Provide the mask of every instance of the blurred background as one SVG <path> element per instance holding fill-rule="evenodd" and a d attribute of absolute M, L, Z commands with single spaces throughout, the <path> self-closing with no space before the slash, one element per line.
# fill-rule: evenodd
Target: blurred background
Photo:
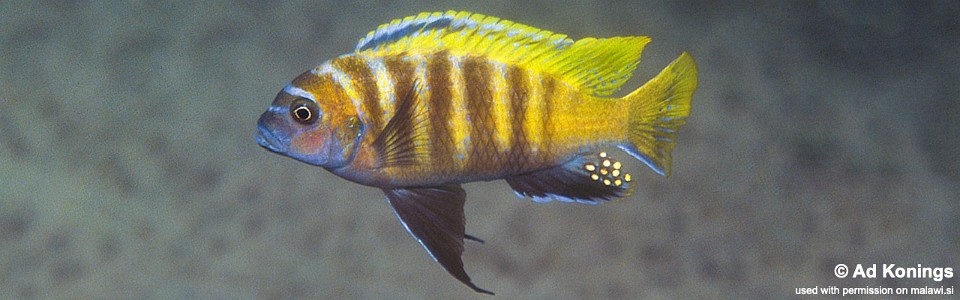
<path fill-rule="evenodd" d="M 467 184 L 467 232 L 486 240 L 486 244 L 467 243 L 463 260 L 475 283 L 508 298 L 794 298 L 795 288 L 816 286 L 863 287 L 960 286 L 957 279 L 839 279 L 832 274 L 835 264 L 894 264 L 960 269 L 960 18 L 958 1 L 768 1 L 746 4 L 698 1 L 645 4 L 614 1 L 445 2 L 337 1 L 201 1 L 189 4 L 146 1 L 3 1 L 0 5 L 0 299 L 58 298 L 261 299 L 316 298 L 482 298 L 444 272 L 402 228 L 380 190 L 349 183 L 321 169 L 264 151 L 254 141 L 256 119 L 288 80 L 322 62 L 352 50 L 357 40 L 384 22 L 425 11 L 464 10 L 495 16 L 579 38 L 642 34 L 652 37 L 639 70 L 620 95 L 637 88 L 685 50 L 700 64 L 700 85 L 688 123 L 681 130 L 672 177 L 662 178 L 635 162 L 629 166 L 637 178 L 637 192 L 628 199 L 595 206 L 559 203 L 537 204 L 516 198 L 503 181 Z"/>

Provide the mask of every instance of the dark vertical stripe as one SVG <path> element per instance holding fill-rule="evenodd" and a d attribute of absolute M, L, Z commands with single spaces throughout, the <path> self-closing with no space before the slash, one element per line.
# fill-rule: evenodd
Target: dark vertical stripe
<path fill-rule="evenodd" d="M 382 132 L 374 141 L 374 148 L 380 151 L 380 162 L 385 164 L 411 166 L 422 163 L 424 158 L 419 155 L 423 152 L 416 148 L 418 139 L 416 128 L 417 122 L 418 98 L 412 84 L 415 77 L 413 73 L 415 69 L 413 64 L 404 60 L 402 54 L 384 58 L 383 64 L 392 81 L 394 92 L 391 117 L 386 121 Z M 411 176 L 411 173 L 402 172 L 394 175 L 398 177 Z M 413 168 L 405 168 L 401 170 L 416 170 Z M 387 111 L 382 106 L 381 111 Z"/>
<path fill-rule="evenodd" d="M 405 53 L 384 58 L 384 65 L 387 71 L 391 76 L 394 87 L 394 113 L 398 110 L 398 105 L 407 95 L 411 91 L 411 87 L 415 78 L 415 66 L 414 64 L 403 59 Z"/>
<path fill-rule="evenodd" d="M 514 65 L 510 65 L 505 75 L 507 80 L 507 88 L 510 92 L 510 111 L 512 131 L 512 139 L 508 162 L 511 174 L 521 171 L 528 168 L 527 154 L 529 146 L 523 126 L 525 120 L 526 110 L 529 94 L 528 77 L 526 71 Z"/>
<path fill-rule="evenodd" d="M 382 110 L 379 103 L 379 97 L 378 88 L 375 76 L 365 60 L 371 58 L 362 58 L 355 56 L 349 56 L 338 59 L 334 61 L 334 66 L 346 74 L 351 80 L 354 87 L 362 98 L 361 101 L 362 108 L 369 124 L 367 124 L 368 128 L 372 129 L 371 134 L 378 134 L 384 125 Z"/>
<path fill-rule="evenodd" d="M 320 92 L 328 84 L 334 82 L 332 74 L 326 73 L 316 74 L 316 75 L 309 72 L 305 72 L 299 76 L 292 81 L 291 85 L 298 87 L 306 91 L 312 92 L 316 97 L 316 93 Z"/>
<path fill-rule="evenodd" d="M 538 147 L 552 156 L 557 156 L 556 149 L 552 146 L 555 141 L 553 135 L 555 129 L 552 121 L 553 113 L 553 105 L 557 100 L 554 95 L 556 88 L 556 80 L 549 75 L 544 74 L 541 79 L 542 89 L 543 94 L 542 97 L 543 106 L 542 113 L 542 144 Z"/>
<path fill-rule="evenodd" d="M 489 65 L 480 58 L 469 56 L 464 59 L 462 64 L 464 81 L 466 89 L 465 98 L 469 122 L 471 122 L 470 141 L 468 152 L 469 156 L 465 171 L 485 175 L 489 175 L 498 167 L 493 154 L 497 152 L 492 129 L 494 125 L 492 118 L 492 94 L 490 90 L 490 74 Z"/>
<path fill-rule="evenodd" d="M 448 51 L 443 51 L 428 57 L 426 76 L 426 84 L 431 90 L 429 102 L 430 143 L 433 148 L 432 157 L 436 170 L 451 170 L 453 165 L 453 150 L 454 144 L 449 126 L 452 111 L 451 100 L 451 91 L 452 85 L 449 77 L 451 66 Z"/>

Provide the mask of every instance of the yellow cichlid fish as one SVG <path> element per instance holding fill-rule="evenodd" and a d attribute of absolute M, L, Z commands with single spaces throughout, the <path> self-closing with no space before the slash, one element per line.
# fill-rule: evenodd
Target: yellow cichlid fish
<path fill-rule="evenodd" d="M 649 37 L 586 38 L 574 41 L 567 36 L 479 14 L 450 11 L 420 14 L 384 24 L 360 40 L 354 52 L 336 58 L 302 74 L 282 89 L 258 122 L 257 143 L 270 151 L 321 167 L 348 180 L 382 189 L 403 225 L 450 274 L 476 291 L 493 294 L 475 285 L 464 270 L 461 258 L 464 238 L 481 241 L 465 233 L 463 206 L 466 195 L 460 184 L 475 181 L 505 179 L 518 195 L 542 202 L 553 200 L 593 203 L 628 196 L 632 179 L 603 148 L 618 147 L 664 176 L 668 176 L 678 129 L 689 115 L 691 98 L 697 86 L 697 68 L 692 58 L 685 52 L 653 79 L 623 98 L 610 98 L 633 74 Z"/>

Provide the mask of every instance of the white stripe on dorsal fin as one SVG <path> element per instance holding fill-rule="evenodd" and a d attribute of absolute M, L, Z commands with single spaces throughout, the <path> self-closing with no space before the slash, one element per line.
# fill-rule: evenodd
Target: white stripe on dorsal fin
<path fill-rule="evenodd" d="M 476 46 L 485 39 L 490 40 L 501 35 L 506 38 L 503 42 L 497 42 L 502 46 L 510 44 L 517 46 L 528 46 L 532 44 L 542 44 L 551 46 L 556 49 L 561 49 L 574 43 L 566 36 L 493 17 L 466 12 L 448 11 L 442 12 L 422 13 L 418 15 L 394 20 L 389 23 L 381 25 L 361 39 L 356 46 L 355 51 L 360 52 L 368 50 L 381 51 L 387 51 L 392 50 L 400 52 L 413 47 L 445 47 Z M 458 40 L 464 43 L 457 45 L 443 44 L 440 40 L 452 40 L 453 35 L 459 36 Z"/>
<path fill-rule="evenodd" d="M 645 37 L 616 37 L 603 39 L 585 38 L 575 42 L 564 35 L 493 17 L 465 12 L 448 11 L 444 12 L 425 13 L 396 20 L 380 26 L 359 41 L 355 49 L 357 53 L 374 56 L 386 56 L 407 53 L 432 53 L 450 49 L 452 56 L 468 55 L 479 56 L 502 63 L 513 64 L 541 73 L 550 74 L 571 85 L 582 88 L 588 95 L 607 96 L 617 91 L 623 83 L 629 79 L 639 62 L 641 53 L 649 38 Z"/>
<path fill-rule="evenodd" d="M 427 13 L 414 17 L 409 17 L 405 19 L 398 19 L 394 20 L 390 23 L 382 25 L 376 30 L 372 32 L 358 42 L 354 51 L 359 52 L 395 42 L 411 34 L 422 32 L 445 27 L 448 27 L 453 19 L 453 16 L 445 15 L 438 13 Z"/>

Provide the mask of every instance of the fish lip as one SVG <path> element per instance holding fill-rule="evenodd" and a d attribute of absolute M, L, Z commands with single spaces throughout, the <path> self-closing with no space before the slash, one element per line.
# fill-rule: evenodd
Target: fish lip
<path fill-rule="evenodd" d="M 287 148 L 285 144 L 281 142 L 279 138 L 273 133 L 269 130 L 261 126 L 258 126 L 259 133 L 256 137 L 256 141 L 258 145 L 272 152 L 281 154 L 286 152 Z"/>

